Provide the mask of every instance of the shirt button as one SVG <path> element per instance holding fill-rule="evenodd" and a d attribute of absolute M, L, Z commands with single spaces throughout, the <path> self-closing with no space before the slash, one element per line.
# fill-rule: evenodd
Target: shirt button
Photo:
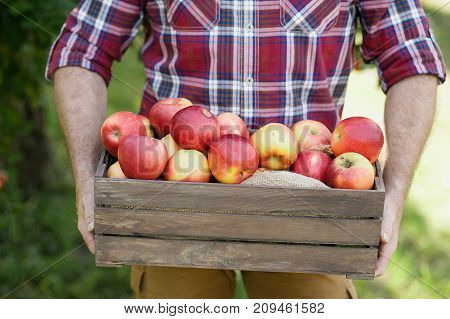
<path fill-rule="evenodd" d="M 251 85 L 253 82 L 254 81 L 252 77 L 246 77 L 245 80 L 244 80 L 247 85 Z"/>
<path fill-rule="evenodd" d="M 245 30 L 248 32 L 252 32 L 254 27 L 253 26 L 251 23 L 249 23 L 245 26 Z"/>

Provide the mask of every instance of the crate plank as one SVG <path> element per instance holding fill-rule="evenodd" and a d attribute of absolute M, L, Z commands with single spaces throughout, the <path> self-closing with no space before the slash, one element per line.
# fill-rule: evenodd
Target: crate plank
<path fill-rule="evenodd" d="M 375 179 L 375 184 L 374 186 L 376 190 L 383 192 L 385 192 L 385 189 L 382 174 L 381 166 L 379 161 L 377 160 L 375 163 L 375 170 L 376 174 Z"/>
<path fill-rule="evenodd" d="M 377 219 L 312 218 L 306 217 L 256 215 L 241 213 L 225 213 L 177 212 L 172 211 L 138 210 L 95 207 L 95 214 L 96 234 L 134 235 L 151 237 L 160 236 L 174 236 L 209 239 L 272 241 L 300 243 L 318 243 L 378 246 L 381 220 Z"/>
<path fill-rule="evenodd" d="M 113 206 L 117 205 L 130 207 L 200 210 L 253 212 L 260 213 L 286 213 L 298 216 L 329 216 L 352 217 L 381 217 L 384 203 L 384 192 L 373 190 L 366 191 L 334 189 L 312 189 L 269 187 L 258 187 L 246 185 L 232 185 L 213 183 L 196 183 L 161 181 L 157 180 L 151 181 L 140 180 L 95 178 L 95 204 L 100 205 Z"/>
<path fill-rule="evenodd" d="M 214 183 L 183 183 L 158 180 L 104 179 L 107 167 L 116 160 L 104 151 L 100 159 L 95 180 L 96 261 L 98 266 L 149 265 L 207 268 L 339 274 L 346 274 L 349 279 L 373 279 L 384 203 L 385 192 L 380 163 L 375 162 L 376 176 L 373 190 L 366 191 L 334 189 L 325 190 L 241 185 L 229 185 Z"/>
<path fill-rule="evenodd" d="M 171 240 L 120 236 L 96 235 L 96 264 L 100 266 L 129 265 L 150 265 L 218 269 L 236 269 L 252 271 L 293 272 L 311 273 L 348 274 L 354 277 L 358 276 L 367 277 L 373 276 L 377 252 L 377 248 L 364 248 L 291 244 L 281 244 L 185 240 Z"/>
<path fill-rule="evenodd" d="M 106 173 L 107 168 L 118 159 L 113 158 L 106 150 L 103 150 L 99 162 L 97 169 L 96 177 L 104 177 Z M 381 164 L 380 164 L 379 160 L 376 160 L 374 164 L 375 170 L 375 175 L 374 190 L 380 191 L 383 192 L 385 191 L 383 179 L 382 174 Z"/>
<path fill-rule="evenodd" d="M 100 178 L 105 176 L 107 171 L 108 165 L 110 159 L 110 155 L 104 150 L 102 152 L 100 156 L 99 163 L 98 163 L 95 175 L 96 178 L 100 177 Z"/>

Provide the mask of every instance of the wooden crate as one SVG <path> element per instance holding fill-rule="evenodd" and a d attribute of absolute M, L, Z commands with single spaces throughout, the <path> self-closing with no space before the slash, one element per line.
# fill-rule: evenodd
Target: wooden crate
<path fill-rule="evenodd" d="M 259 271 L 343 274 L 350 278 L 369 279 L 374 278 L 385 192 L 379 164 L 376 162 L 376 177 L 374 189 L 366 191 L 354 190 L 283 188 L 212 183 L 191 183 L 105 178 L 106 169 L 115 160 L 105 152 L 100 160 L 95 179 L 95 200 L 96 262 L 97 266 L 150 265 Z"/>

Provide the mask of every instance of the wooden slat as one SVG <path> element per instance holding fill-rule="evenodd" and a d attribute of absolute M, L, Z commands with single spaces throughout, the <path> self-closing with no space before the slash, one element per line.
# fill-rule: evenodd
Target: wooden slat
<path fill-rule="evenodd" d="M 373 278 L 376 258 L 381 215 L 383 211 L 385 191 L 379 162 L 375 163 L 376 171 L 375 190 L 363 191 L 330 189 L 316 190 L 207 183 L 178 183 L 162 181 L 121 180 L 103 178 L 113 159 L 105 152 L 100 160 L 95 181 L 97 264 L 101 266 L 138 265 L 151 265 L 210 268 L 340 274 L 346 274 L 349 278 L 366 279 Z M 311 245 L 312 243 L 339 244 L 339 246 L 321 245 Z M 347 245 L 366 245 L 372 247 L 366 248 Z"/>
<path fill-rule="evenodd" d="M 375 179 L 375 189 L 382 192 L 385 192 L 384 181 L 383 182 L 382 172 L 380 164 L 381 163 L 377 160 L 375 163 L 376 174 Z"/>
<path fill-rule="evenodd" d="M 175 236 L 194 238 L 240 240 L 274 241 L 300 243 L 318 243 L 378 246 L 381 221 L 377 219 L 359 219 L 321 218 L 282 216 L 256 215 L 241 213 L 234 214 L 224 213 L 178 212 L 149 210 L 149 211 L 95 207 L 95 228 L 97 234 L 135 235 L 151 237 L 160 236 Z"/>
<path fill-rule="evenodd" d="M 369 277 L 373 275 L 377 253 L 377 248 L 357 248 L 330 246 L 321 246 L 294 244 L 279 244 L 257 243 L 210 241 L 180 240 L 171 240 L 147 238 L 139 238 L 116 236 L 100 236 L 96 235 L 96 264 L 100 266 L 123 265 L 148 265 L 169 266 L 216 269 L 236 269 L 253 271 L 289 272 L 346 274 L 357 276 Z"/>
<path fill-rule="evenodd" d="M 354 280 L 373 280 L 375 276 L 375 273 L 367 274 L 349 273 L 347 275 L 346 273 L 346 278 Z"/>
<path fill-rule="evenodd" d="M 232 185 L 213 183 L 190 183 L 162 181 L 157 180 L 153 181 L 124 179 L 126 180 L 115 179 L 95 178 L 95 204 L 100 205 L 113 206 L 117 205 L 121 206 L 149 208 L 184 209 L 198 210 L 231 211 L 266 213 L 272 214 L 279 213 L 287 213 L 299 216 L 317 216 L 366 217 L 382 217 L 384 193 L 374 190 L 365 191 L 334 189 L 307 189 L 293 188 L 259 187 L 244 185 Z"/>
<path fill-rule="evenodd" d="M 108 167 L 109 156 L 107 152 L 104 150 L 103 150 L 100 156 L 99 163 L 98 163 L 96 172 L 95 177 L 103 177 L 106 175 L 106 171 Z"/>

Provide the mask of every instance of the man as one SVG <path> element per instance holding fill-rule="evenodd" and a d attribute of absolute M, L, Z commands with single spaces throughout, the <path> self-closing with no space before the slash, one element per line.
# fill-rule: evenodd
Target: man
<path fill-rule="evenodd" d="M 112 60 L 119 60 L 143 23 L 146 31 L 142 53 L 147 79 L 143 95 L 141 113 L 145 115 L 156 101 L 168 97 L 184 97 L 217 113 L 230 111 L 240 115 L 252 130 L 270 122 L 280 122 L 289 126 L 298 120 L 308 118 L 323 122 L 332 130 L 341 115 L 348 76 L 354 63 L 353 55 L 356 21 L 361 21 L 364 35 L 361 52 L 365 60 L 374 62 L 378 65 L 383 91 L 387 93 L 385 120 L 389 154 L 385 165 L 386 201 L 380 243 L 381 247 L 376 270 L 378 276 L 383 274 L 396 247 L 403 205 L 411 180 L 414 168 L 433 122 L 437 83 L 445 79 L 445 68 L 439 51 L 430 33 L 428 21 L 418 0 L 256 0 L 252 1 L 214 0 L 84 0 L 73 10 L 52 49 L 47 72 L 49 78 L 54 76 L 57 108 L 67 141 L 76 183 L 78 218 L 78 227 L 89 249 L 94 253 L 93 220 L 93 177 L 101 146 L 98 134 L 106 109 L 106 87 L 111 77 Z M 231 298 L 234 290 L 234 273 L 230 271 L 151 267 L 134 267 L 132 271 L 132 285 L 138 297 L 161 298 Z M 351 282 L 340 276 L 251 272 L 242 272 L 248 295 L 253 298 L 339 298 L 356 297 Z"/>

